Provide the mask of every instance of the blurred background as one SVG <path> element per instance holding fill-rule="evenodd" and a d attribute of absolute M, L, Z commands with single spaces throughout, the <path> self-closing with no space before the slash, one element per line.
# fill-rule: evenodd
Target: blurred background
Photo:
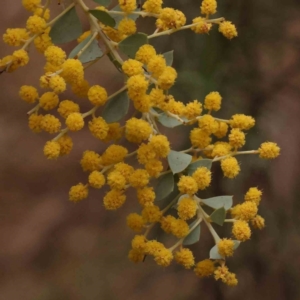
<path fill-rule="evenodd" d="M 263 190 L 263 200 L 260 207 L 260 214 L 266 218 L 266 228 L 261 231 L 254 231 L 251 240 L 241 245 L 234 257 L 228 260 L 229 268 L 238 275 L 239 285 L 233 289 L 211 279 L 200 280 L 190 271 L 174 265 L 165 269 L 158 267 L 148 258 L 145 263 L 135 265 L 128 261 L 127 256 L 133 234 L 125 225 L 126 214 L 139 209 L 135 200 L 129 197 L 125 206 L 115 212 L 105 212 L 102 203 L 103 192 L 91 191 L 88 199 L 75 205 L 67 200 L 69 187 L 81 181 L 85 183 L 87 174 L 83 174 L 79 164 L 82 152 L 87 149 L 103 151 L 105 145 L 99 143 L 85 130 L 73 135 L 75 147 L 70 155 L 56 161 L 46 161 L 42 151 L 44 144 L 50 137 L 46 134 L 33 134 L 27 127 L 27 111 L 32 108 L 18 98 L 19 87 L 24 84 L 37 84 L 43 68 L 44 58 L 31 48 L 31 60 L 28 66 L 10 74 L 5 73 L 0 76 L 1 101 L 0 120 L 0 242 L 0 300 L 91 300 L 102 299 L 113 300 L 140 299 L 177 300 L 190 299 L 221 300 L 300 299 L 300 199 L 299 179 L 300 167 L 300 18 L 300 2 L 296 0 L 264 0 L 241 1 L 225 0 L 220 2 L 217 16 L 224 16 L 238 27 L 239 37 L 229 41 L 219 34 L 216 28 L 207 36 L 184 31 L 152 41 L 160 53 L 175 49 L 174 67 L 179 71 L 178 83 L 172 91 L 178 100 L 185 102 L 194 99 L 202 100 L 208 92 L 218 90 L 223 97 L 223 108 L 217 115 L 227 119 L 234 113 L 250 114 L 256 118 L 258 124 L 248 134 L 245 150 L 256 149 L 265 140 L 277 142 L 282 149 L 280 157 L 273 161 L 262 161 L 255 156 L 240 157 L 242 172 L 235 180 L 224 179 L 218 166 L 214 167 L 214 183 L 208 192 L 209 196 L 233 194 L 236 202 L 241 201 L 244 194 L 250 186 L 256 186 Z M 123 78 L 117 73 L 108 60 L 103 59 L 100 63 L 89 69 L 86 76 L 91 84 L 102 84 L 111 93 L 122 85 Z M 21 8 L 21 1 L 3 0 L 1 4 L 0 17 L 0 30 L 2 35 L 8 27 L 23 27 L 29 14 Z M 184 11 L 189 21 L 199 15 L 200 1 L 181 0 L 169 0 L 164 3 Z M 191 247 L 198 260 L 206 258 L 212 243 L 210 235 L 204 229 L 199 243 Z M 176 149 L 183 149 L 188 143 L 188 131 L 184 128 L 168 134 Z M 139 21 L 140 29 L 151 33 L 154 24 L 148 19 Z M 0 58 L 15 50 L 1 43 Z M 86 100 L 79 100 L 83 112 L 91 107 Z M 67 99 L 75 99 L 68 91 L 63 97 Z M 53 4 L 54 14 L 62 8 Z"/>

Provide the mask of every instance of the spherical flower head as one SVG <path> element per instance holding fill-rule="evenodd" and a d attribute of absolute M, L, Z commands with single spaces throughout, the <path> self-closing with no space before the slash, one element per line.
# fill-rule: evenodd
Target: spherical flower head
<path fill-rule="evenodd" d="M 154 223 L 159 222 L 162 216 L 162 212 L 160 210 L 158 206 L 153 205 L 151 206 L 145 206 L 143 210 L 142 211 L 142 216 L 146 223 Z"/>
<path fill-rule="evenodd" d="M 132 187 L 137 188 L 142 188 L 146 186 L 149 182 L 150 177 L 147 171 L 143 169 L 137 169 L 130 175 L 129 179 L 129 183 L 130 183 Z"/>
<path fill-rule="evenodd" d="M 221 96 L 218 92 L 211 92 L 205 97 L 204 104 L 204 108 L 211 111 L 211 110 L 216 111 L 220 110 L 221 106 L 222 97 Z"/>
<path fill-rule="evenodd" d="M 128 164 L 127 164 L 123 162 L 120 162 L 116 164 L 115 163 L 114 170 L 120 172 L 125 178 L 127 183 L 129 180 L 129 178 L 134 171 L 134 168 Z"/>
<path fill-rule="evenodd" d="M 204 34 L 209 32 L 212 27 L 212 25 L 211 23 L 207 23 L 205 18 L 199 17 L 197 17 L 192 20 L 193 25 L 194 24 L 196 25 L 192 27 L 191 30 L 198 34 Z"/>
<path fill-rule="evenodd" d="M 122 34 L 128 36 L 133 34 L 136 33 L 137 28 L 134 20 L 127 18 L 125 18 L 121 20 L 118 25 L 118 31 Z"/>
<path fill-rule="evenodd" d="M 208 115 L 203 115 L 199 120 L 199 125 L 200 129 L 201 129 L 209 134 L 215 133 L 218 129 L 219 125 L 217 121 L 210 115 L 206 114 Z"/>
<path fill-rule="evenodd" d="M 97 171 L 92 171 L 94 172 L 91 172 L 88 178 L 89 185 L 94 188 L 99 189 L 104 186 L 105 182 L 106 182 L 105 177 L 101 172 Z"/>
<path fill-rule="evenodd" d="M 148 255 L 154 255 L 152 256 L 157 255 L 155 254 L 159 252 L 163 249 L 165 249 L 164 245 L 161 243 L 155 240 L 151 240 L 146 243 L 145 252 Z"/>
<path fill-rule="evenodd" d="M 60 145 L 60 156 L 67 155 L 70 153 L 73 147 L 73 142 L 70 136 L 66 134 L 62 135 L 57 141 Z"/>
<path fill-rule="evenodd" d="M 144 11 L 155 14 L 159 14 L 162 8 L 163 1 L 161 0 L 146 0 L 143 5 L 142 7 Z"/>
<path fill-rule="evenodd" d="M 161 135 L 156 135 L 152 136 L 150 140 L 148 145 L 152 147 L 153 150 L 158 157 L 167 157 L 171 149 L 170 148 L 170 144 L 168 140 L 167 136 L 163 135 L 159 134 Z"/>
<path fill-rule="evenodd" d="M 124 131 L 120 124 L 121 123 L 114 122 L 116 123 L 112 123 L 108 124 L 109 129 L 106 137 L 101 141 L 107 142 L 120 140 L 122 136 Z"/>
<path fill-rule="evenodd" d="M 66 125 L 70 131 L 77 131 L 81 130 L 84 126 L 84 120 L 81 113 L 74 112 L 74 113 L 69 114 L 65 121 Z"/>
<path fill-rule="evenodd" d="M 89 100 L 92 104 L 96 106 L 100 106 L 104 105 L 107 101 L 108 96 L 106 90 L 102 87 L 98 85 L 94 85 L 88 90 L 88 94 L 87 95 Z"/>
<path fill-rule="evenodd" d="M 117 171 L 113 171 L 109 173 L 107 177 L 107 182 L 111 189 L 120 190 L 124 189 L 126 184 L 126 180 L 125 177 L 119 172 Z"/>
<path fill-rule="evenodd" d="M 140 74 L 144 74 L 143 65 L 142 63 L 137 60 L 133 59 L 129 59 L 123 63 L 122 68 L 123 71 L 128 77 Z"/>
<path fill-rule="evenodd" d="M 195 265 L 194 271 L 196 275 L 197 276 L 201 278 L 208 277 L 213 274 L 215 270 L 215 266 L 213 261 L 209 259 L 206 259 L 199 262 Z"/>
<path fill-rule="evenodd" d="M 60 144 L 58 142 L 54 141 L 48 141 L 45 145 L 43 151 L 44 151 L 44 155 L 48 158 L 46 159 L 57 159 L 59 157 L 60 153 Z"/>
<path fill-rule="evenodd" d="M 223 142 L 216 142 L 214 145 L 211 155 L 213 157 L 219 157 L 224 156 L 230 153 L 231 149 L 231 145 L 229 143 Z"/>
<path fill-rule="evenodd" d="M 123 161 L 127 154 L 128 154 L 128 150 L 124 147 L 119 145 L 112 144 L 106 149 L 102 156 L 102 163 L 105 167 L 106 166 L 118 163 Z"/>
<path fill-rule="evenodd" d="M 66 118 L 72 113 L 79 113 L 80 109 L 79 105 L 76 103 L 70 100 L 64 100 L 59 103 L 59 106 L 57 110 L 61 117 Z"/>
<path fill-rule="evenodd" d="M 260 159 L 261 158 L 266 159 L 273 159 L 279 156 L 280 152 L 280 148 L 276 143 L 270 142 L 263 142 L 258 150 Z"/>
<path fill-rule="evenodd" d="M 41 17 L 47 21 L 50 19 L 50 10 L 48 8 L 44 10 L 42 7 L 39 7 L 34 10 L 34 15 L 38 15 L 37 16 Z"/>
<path fill-rule="evenodd" d="M 195 180 L 197 182 L 198 188 L 199 190 L 203 190 L 209 186 L 211 182 L 211 171 L 205 167 L 199 167 L 193 174 L 192 176 Z"/>
<path fill-rule="evenodd" d="M 141 74 L 137 74 L 139 75 L 134 75 L 128 78 L 127 82 L 128 92 L 129 97 L 133 100 L 136 100 L 145 94 L 148 88 L 149 84 L 148 80 L 146 80 L 145 76 Z"/>
<path fill-rule="evenodd" d="M 211 15 L 216 13 L 217 11 L 217 1 L 215 0 L 203 0 L 201 4 L 200 10 L 201 8 L 201 14 L 206 15 Z"/>
<path fill-rule="evenodd" d="M 47 115 L 44 115 L 40 123 L 40 125 L 41 129 L 51 134 L 53 134 L 59 132 L 61 127 L 61 123 L 59 119 L 54 116 L 50 114 L 45 114 Z"/>
<path fill-rule="evenodd" d="M 35 113 L 30 115 L 28 121 L 28 125 L 31 130 L 36 133 L 38 133 L 42 131 L 41 124 L 42 118 L 43 120 L 43 115 L 39 115 Z"/>
<path fill-rule="evenodd" d="M 88 123 L 89 129 L 93 136 L 101 140 L 105 139 L 108 133 L 109 129 L 109 127 L 105 120 L 101 117 L 96 117 L 98 118 L 94 118 Z"/>
<path fill-rule="evenodd" d="M 154 47 L 152 45 L 146 44 L 142 46 L 141 46 L 136 53 L 135 58 L 137 60 L 147 65 L 151 58 L 152 58 L 156 55 L 156 51 Z"/>
<path fill-rule="evenodd" d="M 173 255 L 171 250 L 164 248 L 160 250 L 162 251 L 157 251 L 154 256 L 154 259 L 155 261 L 158 265 L 166 267 L 169 266 L 173 259 Z"/>
<path fill-rule="evenodd" d="M 117 0 L 119 1 L 119 5 L 122 11 L 128 13 L 132 12 L 133 11 L 137 8 L 136 1 L 137 0 Z"/>
<path fill-rule="evenodd" d="M 254 126 L 255 124 L 255 120 L 253 117 L 244 115 L 245 114 L 236 114 L 235 116 L 234 114 L 229 122 L 229 123 L 232 128 L 238 128 L 242 130 L 248 130 Z"/>
<path fill-rule="evenodd" d="M 195 101 L 190 102 L 185 106 L 184 115 L 186 117 L 191 120 L 201 115 L 202 111 L 202 104 L 197 100 L 193 100 Z"/>
<path fill-rule="evenodd" d="M 221 168 L 225 177 L 230 178 L 234 178 L 238 175 L 240 171 L 240 167 L 238 162 L 236 158 L 234 157 L 227 157 L 221 160 Z"/>
<path fill-rule="evenodd" d="M 163 30 L 174 29 L 178 29 L 183 26 L 184 26 L 186 22 L 186 18 L 184 14 L 180 11 L 172 8 L 166 7 L 167 8 L 163 8 L 160 12 L 159 17 L 156 22 L 156 25 L 158 29 Z"/>
<path fill-rule="evenodd" d="M 238 281 L 235 274 L 230 272 L 229 272 L 226 277 L 224 283 L 225 283 L 229 286 L 236 286 L 238 283 Z"/>
<path fill-rule="evenodd" d="M 173 235 L 180 239 L 188 235 L 189 233 L 189 226 L 187 222 L 181 219 L 176 219 L 175 222 L 173 222 L 171 229 L 171 231 L 172 235 Z"/>
<path fill-rule="evenodd" d="M 61 76 L 57 75 L 53 75 L 55 76 L 51 76 L 49 82 L 49 87 L 57 94 L 64 92 L 66 89 L 66 83 L 64 79 Z"/>
<path fill-rule="evenodd" d="M 183 265 L 185 269 L 189 269 L 193 267 L 195 263 L 194 256 L 192 252 L 192 251 L 187 248 L 183 248 L 181 249 L 175 253 L 175 259 L 177 263 Z"/>
<path fill-rule="evenodd" d="M 231 23 L 233 22 L 228 21 L 224 21 L 219 24 L 219 32 L 223 34 L 223 36 L 230 40 L 233 38 L 238 36 L 237 30 L 234 24 Z"/>
<path fill-rule="evenodd" d="M 245 195 L 244 200 L 247 201 L 251 201 L 255 203 L 257 205 L 259 205 L 260 201 L 261 201 L 262 191 L 255 187 L 251 187 L 247 192 Z"/>
<path fill-rule="evenodd" d="M 240 220 L 238 220 L 234 222 L 232 229 L 232 233 L 237 240 L 241 241 L 245 241 L 251 238 L 251 230 L 248 223 L 246 221 Z"/>
<path fill-rule="evenodd" d="M 190 135 L 190 139 L 193 146 L 194 147 L 201 149 L 203 149 L 207 147 L 211 142 L 211 138 L 209 133 L 208 133 L 202 129 L 198 128 L 195 128 L 191 130 Z"/>
<path fill-rule="evenodd" d="M 145 221 L 144 220 L 141 215 L 140 215 L 136 213 L 132 213 L 127 216 L 127 226 L 132 230 L 135 232 L 141 232 L 144 228 Z"/>
<path fill-rule="evenodd" d="M 64 50 L 57 46 L 50 46 L 45 50 L 44 54 L 46 61 L 55 66 L 60 66 L 64 63 L 66 58 L 66 54 Z"/>
<path fill-rule="evenodd" d="M 73 202 L 78 202 L 86 198 L 87 198 L 88 194 L 88 186 L 81 183 L 78 184 L 74 186 L 72 186 L 69 192 L 69 200 Z"/>
<path fill-rule="evenodd" d="M 225 280 L 229 273 L 228 267 L 224 265 L 220 265 L 222 266 L 217 267 L 215 271 L 214 272 L 214 276 L 216 280 L 217 280 L 221 279 L 224 283 L 226 280 Z"/>
<path fill-rule="evenodd" d="M 39 99 L 39 103 L 42 108 L 47 111 L 53 109 L 57 106 L 59 102 L 59 98 L 56 93 L 52 92 L 45 92 Z"/>
<path fill-rule="evenodd" d="M 89 88 L 90 90 L 90 86 L 88 82 L 88 81 L 83 79 L 83 80 L 78 81 L 74 82 L 71 86 L 72 87 L 71 89 L 73 93 L 77 96 L 81 98 L 87 98 L 88 92 Z"/>
<path fill-rule="evenodd" d="M 143 261 L 145 257 L 145 254 L 144 253 L 140 251 L 135 249 L 131 249 L 129 252 L 128 256 L 129 260 L 135 263 L 138 263 Z"/>
<path fill-rule="evenodd" d="M 156 156 L 155 151 L 154 153 L 152 145 L 148 144 L 146 144 L 142 143 L 139 147 L 137 151 L 137 158 L 139 163 L 141 164 L 145 164 L 151 160 L 153 160 Z"/>
<path fill-rule="evenodd" d="M 226 136 L 227 134 L 228 129 L 228 125 L 224 122 L 218 122 L 218 124 L 219 126 L 217 131 L 215 132 L 214 133 L 215 136 L 220 139 Z"/>
<path fill-rule="evenodd" d="M 132 249 L 136 249 L 144 252 L 145 248 L 146 248 L 146 244 L 147 240 L 144 235 L 136 235 L 132 240 L 131 244 L 132 248 Z"/>
<path fill-rule="evenodd" d="M 245 146 L 245 133 L 241 131 L 241 130 L 237 128 L 233 128 L 228 136 L 230 145 L 236 149 L 241 148 L 244 144 Z"/>
<path fill-rule="evenodd" d="M 35 47 L 40 53 L 44 53 L 44 52 L 49 46 L 53 45 L 51 38 L 49 35 L 50 29 L 50 27 L 49 27 L 45 29 L 42 34 L 41 34 L 34 39 L 34 43 Z"/>
<path fill-rule="evenodd" d="M 80 162 L 83 171 L 89 171 L 91 172 L 96 170 L 100 170 L 102 162 L 101 156 L 95 152 L 93 151 L 87 150 L 85 151 L 84 152 L 82 158 Z"/>
<path fill-rule="evenodd" d="M 28 39 L 29 39 L 29 35 L 26 29 L 24 28 L 8 28 L 3 36 L 3 42 L 10 46 L 15 46 L 17 47 L 21 45 Z"/>
<path fill-rule="evenodd" d="M 264 228 L 265 226 L 265 219 L 259 215 L 256 215 L 251 221 L 251 226 L 252 224 L 253 228 L 257 229 L 261 229 L 260 230 Z"/>
<path fill-rule="evenodd" d="M 185 175 L 181 176 L 179 181 L 177 185 L 179 190 L 182 194 L 186 194 L 193 195 L 198 191 L 198 185 L 196 181 L 193 177 L 189 176 L 183 176 Z"/>
<path fill-rule="evenodd" d="M 167 233 L 170 234 L 172 231 L 172 229 L 174 225 L 175 224 L 177 219 L 173 216 L 172 215 L 168 215 L 164 217 L 162 217 L 160 221 L 162 230 L 163 230 Z"/>
<path fill-rule="evenodd" d="M 158 85 L 161 89 L 166 90 L 170 89 L 174 84 L 177 77 L 177 73 L 175 69 L 173 67 L 167 66 L 162 73 L 158 78 L 157 83 Z"/>
<path fill-rule="evenodd" d="M 47 25 L 46 20 L 36 15 L 34 15 L 29 17 L 26 23 L 26 27 L 30 32 L 34 34 L 38 34 L 42 33 L 45 29 Z"/>
<path fill-rule="evenodd" d="M 143 188 L 137 189 L 137 197 L 139 202 L 143 207 L 145 206 L 149 206 L 153 205 L 153 203 L 155 199 L 155 193 L 153 189 L 153 187 L 145 187 Z"/>
<path fill-rule="evenodd" d="M 187 197 L 183 197 L 178 204 L 177 210 L 178 212 L 179 217 L 184 220 L 188 220 L 194 217 L 196 214 L 198 207 L 197 203 L 194 199 Z"/>
<path fill-rule="evenodd" d="M 160 107 L 163 111 L 164 109 L 174 114 L 179 115 L 184 115 L 185 110 L 185 106 L 183 102 L 179 101 L 177 101 L 172 97 L 174 96 L 168 95 L 166 98 L 167 105 L 166 106 L 162 106 Z"/>
<path fill-rule="evenodd" d="M 248 201 L 241 204 L 239 204 L 235 206 L 231 209 L 231 213 L 233 217 L 240 220 L 249 221 L 251 220 L 257 215 L 258 209 L 257 205 L 253 202 Z"/>
<path fill-rule="evenodd" d="M 22 4 L 25 9 L 32 12 L 40 5 L 41 5 L 41 0 L 22 0 Z"/>
<path fill-rule="evenodd" d="M 131 142 L 136 143 L 140 143 L 144 140 L 148 139 L 151 133 L 152 133 L 152 129 L 149 123 L 144 120 L 139 119 L 135 118 L 132 118 L 126 121 L 125 130 L 126 139 Z"/>
<path fill-rule="evenodd" d="M 124 204 L 126 199 L 126 195 L 124 195 L 124 192 L 119 190 L 110 190 L 105 196 L 103 200 L 104 206 L 107 210 L 115 210 L 119 208 Z"/>
<path fill-rule="evenodd" d="M 134 108 L 138 111 L 142 113 L 146 113 L 150 111 L 151 105 L 150 96 L 146 94 L 144 94 L 137 98 L 133 99 Z"/>
<path fill-rule="evenodd" d="M 27 50 L 21 49 L 13 52 L 12 59 L 12 63 L 13 63 L 12 67 L 18 68 L 16 67 L 24 66 L 28 64 L 29 60 L 28 52 L 26 51 Z"/>
<path fill-rule="evenodd" d="M 68 59 L 62 64 L 62 68 L 63 72 L 62 71 L 61 75 L 68 83 L 75 84 L 78 82 L 83 81 L 84 75 L 84 71 L 82 63 L 77 59 Z"/>
<path fill-rule="evenodd" d="M 154 159 L 149 161 L 145 164 L 145 168 L 147 172 L 148 172 L 151 177 L 157 178 L 163 170 L 163 165 L 161 161 L 156 159 Z"/>
<path fill-rule="evenodd" d="M 221 256 L 226 257 L 233 256 L 234 248 L 234 242 L 233 240 L 224 238 L 219 241 L 217 245 L 218 249 L 218 252 Z"/>
<path fill-rule="evenodd" d="M 166 63 L 165 59 L 163 55 L 154 55 L 149 61 L 147 65 L 147 68 L 148 70 L 154 78 L 157 78 L 162 74 L 166 67 Z"/>
<path fill-rule="evenodd" d="M 31 104 L 35 102 L 39 97 L 37 89 L 35 87 L 26 85 L 22 85 L 19 91 L 19 95 L 23 101 L 24 101 Z"/>

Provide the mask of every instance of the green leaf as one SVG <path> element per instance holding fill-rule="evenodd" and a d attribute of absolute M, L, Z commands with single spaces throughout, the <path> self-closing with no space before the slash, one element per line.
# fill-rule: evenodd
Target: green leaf
<path fill-rule="evenodd" d="M 166 197 L 173 191 L 174 187 L 174 177 L 172 173 L 168 173 L 160 177 L 157 185 L 155 188 L 156 199 L 154 200 L 158 201 L 162 200 Z"/>
<path fill-rule="evenodd" d="M 112 13 L 111 12 L 111 16 L 115 19 L 116 23 L 116 27 L 117 27 L 122 19 L 124 19 L 124 15 L 116 15 Z M 140 15 L 132 14 L 128 14 L 127 17 L 135 21 L 139 16 Z M 122 11 L 119 5 L 118 5 L 111 9 L 114 11 Z M 140 9 L 136 9 L 134 12 L 140 11 Z M 109 14 L 109 11 L 108 12 Z"/>
<path fill-rule="evenodd" d="M 136 53 L 141 46 L 148 43 L 148 39 L 146 34 L 142 33 L 136 33 L 126 38 L 119 43 L 119 47 L 120 51 L 132 58 L 134 58 Z"/>
<path fill-rule="evenodd" d="M 227 210 L 231 208 L 233 203 L 233 199 L 232 201 L 233 196 L 217 196 L 219 197 L 214 197 L 206 199 L 201 199 L 201 203 L 202 202 L 206 205 L 215 209 L 218 209 L 224 207 L 225 210 Z"/>
<path fill-rule="evenodd" d="M 107 102 L 102 112 L 102 116 L 108 124 L 109 123 L 117 122 L 120 120 L 127 114 L 129 107 L 129 99 L 126 91 L 124 91 L 114 97 Z"/>
<path fill-rule="evenodd" d="M 171 169 L 174 175 L 175 174 L 181 172 L 186 169 L 186 168 L 190 163 L 192 160 L 192 156 L 188 154 L 171 150 L 168 156 L 168 162 Z"/>
<path fill-rule="evenodd" d="M 86 63 L 94 60 L 103 56 L 103 53 L 99 46 L 97 41 L 94 40 L 83 53 L 79 58 L 79 59 L 82 63 Z M 92 36 L 89 36 L 80 43 L 70 52 L 69 57 L 70 58 L 74 58 L 85 45 L 90 41 L 91 37 Z"/>
<path fill-rule="evenodd" d="M 99 4 L 105 7 L 107 7 L 110 3 L 112 1 L 108 0 L 93 0 L 94 2 Z"/>
<path fill-rule="evenodd" d="M 165 113 L 158 115 L 158 121 L 164 126 L 169 128 L 173 128 L 181 125 L 183 124 L 176 119 L 165 114 Z"/>
<path fill-rule="evenodd" d="M 173 56 L 174 50 L 170 50 L 172 51 L 169 51 L 165 53 L 162 54 L 164 57 L 166 61 L 167 66 L 172 66 L 173 62 Z"/>
<path fill-rule="evenodd" d="M 194 244 L 198 242 L 200 238 L 201 228 L 199 223 L 194 229 L 194 230 L 187 235 L 183 241 L 183 245 L 190 245 Z M 191 228 L 198 220 L 197 220 L 192 223 L 191 223 L 189 227 Z"/>
<path fill-rule="evenodd" d="M 233 249 L 236 250 L 239 246 L 241 242 L 237 240 L 233 240 L 234 244 L 234 245 Z"/>
<path fill-rule="evenodd" d="M 215 246 L 211 248 L 209 255 L 210 255 L 210 259 L 224 259 L 224 257 L 219 254 L 218 250 L 218 246 L 216 244 Z"/>
<path fill-rule="evenodd" d="M 223 206 L 222 208 L 220 208 L 214 211 L 210 216 L 211 221 L 221 226 L 223 225 L 226 215 L 226 211 Z"/>
<path fill-rule="evenodd" d="M 76 11 L 75 7 L 71 9 L 64 15 L 55 22 L 51 29 L 49 34 L 54 44 L 60 44 L 67 43 L 74 40 L 79 37 L 82 33 L 82 26 L 79 18 Z"/>
<path fill-rule="evenodd" d="M 201 159 L 197 161 L 196 161 L 189 165 L 188 170 L 188 175 L 192 175 L 196 170 L 197 168 L 201 167 L 205 167 L 209 169 L 210 171 L 212 164 L 212 160 L 210 159 Z"/>
<path fill-rule="evenodd" d="M 96 10 L 89 10 L 89 13 L 93 15 L 96 18 L 102 23 L 105 25 L 112 27 L 114 27 L 116 23 L 114 19 L 114 18 L 111 17 L 107 12 L 95 9 Z"/>

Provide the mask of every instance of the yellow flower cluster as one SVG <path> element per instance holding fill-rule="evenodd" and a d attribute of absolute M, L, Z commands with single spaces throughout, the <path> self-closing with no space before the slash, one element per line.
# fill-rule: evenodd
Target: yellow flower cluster
<path fill-rule="evenodd" d="M 213 91 L 200 100 L 180 101 L 170 93 L 170 88 L 175 84 L 177 72 L 165 55 L 157 53 L 156 49 L 148 43 L 143 34 L 137 32 L 136 16 L 155 18 L 156 31 L 148 39 L 173 33 L 179 30 L 190 29 L 198 34 L 208 33 L 214 25 L 218 25 L 220 33 L 230 40 L 238 35 L 235 25 L 223 18 L 209 19 L 217 10 L 217 0 L 201 0 L 199 15 L 194 17 L 192 23 L 187 25 L 184 13 L 171 7 L 163 7 L 163 0 L 145 0 L 140 8 L 137 0 L 118 0 L 119 10 L 94 7 L 104 18 L 88 15 L 92 27 L 83 33 L 78 33 L 77 39 L 79 50 L 76 55 L 71 55 L 54 43 L 56 21 L 63 18 L 72 7 L 64 10 L 61 14 L 50 21 L 50 9 L 39 0 L 22 0 L 23 7 L 31 13 L 26 22 L 26 28 L 9 28 L 3 35 L 3 41 L 9 46 L 22 47 L 0 60 L 0 69 L 10 72 L 28 64 L 28 48 L 32 42 L 45 59 L 44 71 L 39 80 L 39 88 L 24 84 L 19 91 L 20 98 L 27 103 L 36 105 L 29 112 L 28 126 L 35 134 L 43 131 L 56 136 L 46 142 L 43 151 L 48 160 L 70 154 L 74 143 L 69 133 L 77 132 L 86 127 L 98 143 L 111 142 L 102 153 L 90 150 L 84 150 L 80 163 L 83 171 L 88 173 L 85 181 L 72 186 L 69 191 L 69 201 L 78 202 L 87 198 L 91 189 L 108 188 L 103 198 L 103 204 L 106 210 L 115 210 L 124 205 L 128 196 L 127 189 L 134 190 L 141 212 L 131 212 L 127 217 L 127 227 L 139 234 L 133 238 L 128 258 L 135 263 L 144 261 L 146 256 L 151 256 L 158 265 L 166 267 L 174 260 L 188 270 L 193 268 L 196 275 L 201 278 L 211 276 L 231 286 L 238 284 L 234 273 L 229 272 L 224 259 L 232 256 L 239 243 L 251 238 L 251 228 L 262 229 L 265 223 L 264 218 L 257 214 L 262 194 L 258 188 L 252 186 L 246 193 L 243 202 L 232 207 L 226 201 L 226 197 L 202 199 L 202 191 L 208 189 L 212 181 L 211 163 L 219 162 L 224 176 L 231 179 L 236 177 L 241 169 L 236 156 L 244 154 L 255 154 L 264 159 L 274 159 L 281 153 L 277 143 L 263 142 L 258 149 L 245 151 L 240 150 L 246 143 L 246 132 L 256 124 L 254 118 L 238 113 L 227 119 L 218 119 L 213 114 L 221 109 L 223 99 L 219 92 Z M 125 85 L 111 95 L 101 83 L 91 85 L 85 78 L 86 69 L 107 55 L 118 71 L 124 73 Z M 210 257 L 197 262 L 192 251 L 186 247 L 198 241 L 200 226 L 206 225 L 216 242 L 210 253 Z M 167 136 L 169 130 L 162 130 L 162 126 L 169 128 L 179 125 L 189 125 L 190 149 L 176 150 Z M 220 238 L 213 226 L 213 224 L 232 224 L 232 238 Z M 157 224 L 170 239 L 164 244 L 149 237 L 152 229 Z M 68 87 L 74 95 L 85 99 L 91 110 L 84 112 L 75 100 L 63 96 Z M 104 47 L 102 55 L 85 60 L 83 55 L 91 47 Z M 91 12 L 83 1 L 73 2 L 87 14 Z M 129 104 L 135 112 L 134 116 L 125 118 Z M 229 212 L 233 218 L 225 219 Z M 94 42 L 101 39 L 100 46 Z M 123 51 L 127 59 L 119 54 Z M 114 101 L 119 100 L 117 108 Z"/>

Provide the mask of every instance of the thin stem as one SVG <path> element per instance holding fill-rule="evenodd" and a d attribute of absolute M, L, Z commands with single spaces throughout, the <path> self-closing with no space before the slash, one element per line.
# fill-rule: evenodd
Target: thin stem
<path fill-rule="evenodd" d="M 40 105 L 38 103 L 36 106 L 26 113 L 29 115 L 35 112 L 39 109 Z"/>
<path fill-rule="evenodd" d="M 211 161 L 214 162 L 219 161 L 225 158 L 232 156 L 247 154 L 257 154 L 260 152 L 257 150 L 251 150 L 247 151 L 240 151 L 228 154 L 229 155 L 219 156 L 221 157 L 216 157 Z"/>
<path fill-rule="evenodd" d="M 53 24 L 64 15 L 75 6 L 75 3 L 73 3 L 71 4 L 58 15 L 53 19 L 49 22 L 48 22 L 46 26 L 47 26 L 47 27 L 52 25 Z"/>
<path fill-rule="evenodd" d="M 147 12 L 137 11 L 130 12 L 129 14 L 124 12 L 111 10 L 107 13 L 114 15 L 125 15 L 123 16 L 132 15 L 138 15 L 144 17 L 153 17 L 157 18 L 160 16 L 157 14 Z"/>
<path fill-rule="evenodd" d="M 224 222 L 231 223 L 229 222 L 233 223 L 237 220 L 235 219 L 225 219 Z"/>
<path fill-rule="evenodd" d="M 70 130 L 68 128 L 64 128 L 56 137 L 52 139 L 52 141 L 56 141 Z"/>
<path fill-rule="evenodd" d="M 92 36 L 85 46 L 82 48 L 74 58 L 74 59 L 78 59 L 87 49 L 92 43 L 94 41 L 98 34 L 97 32 L 94 32 Z"/>

